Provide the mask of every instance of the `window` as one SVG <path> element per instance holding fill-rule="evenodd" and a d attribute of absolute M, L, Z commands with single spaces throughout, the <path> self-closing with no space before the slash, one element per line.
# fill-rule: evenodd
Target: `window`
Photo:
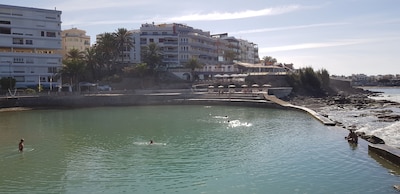
<path fill-rule="evenodd" d="M 159 41 L 159 43 L 163 43 L 164 42 L 164 38 L 160 38 Z"/>
<path fill-rule="evenodd" d="M 44 31 L 41 31 L 41 36 L 44 37 Z"/>
<path fill-rule="evenodd" d="M 16 81 L 17 82 L 25 82 L 25 77 L 23 76 L 14 76 L 14 78 Z"/>
<path fill-rule="evenodd" d="M 0 20 L 0 24 L 11 24 L 11 22 L 10 21 Z"/>
<path fill-rule="evenodd" d="M 23 44 L 23 39 L 21 38 L 13 38 L 13 44 Z"/>
<path fill-rule="evenodd" d="M 57 67 L 48 67 L 48 73 L 57 73 Z"/>
<path fill-rule="evenodd" d="M 155 41 L 153 40 L 155 39 L 151 38 L 150 37 L 149 42 L 153 43 Z"/>
<path fill-rule="evenodd" d="M 56 33 L 54 32 L 46 32 L 46 37 L 56 37 Z"/>
<path fill-rule="evenodd" d="M 33 64 L 34 63 L 34 59 L 32 58 L 27 58 L 26 61 L 26 63 L 30 63 Z"/>
<path fill-rule="evenodd" d="M 11 28 L 1 27 L 0 28 L 0 34 L 11 34 Z"/>
<path fill-rule="evenodd" d="M 33 43 L 33 41 L 31 40 L 25 40 L 25 44 L 30 45 L 34 44 Z"/>
<path fill-rule="evenodd" d="M 19 58 L 14 58 L 13 61 L 15 63 L 24 63 L 24 58 L 17 57 Z"/>
<path fill-rule="evenodd" d="M 158 35 L 158 32 L 154 32 L 151 34 L 155 35 Z"/>

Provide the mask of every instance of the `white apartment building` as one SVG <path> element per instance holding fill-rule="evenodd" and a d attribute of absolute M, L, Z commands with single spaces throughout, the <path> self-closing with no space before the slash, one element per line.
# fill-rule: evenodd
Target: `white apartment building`
<path fill-rule="evenodd" d="M 259 61 L 257 45 L 248 41 L 231 37 L 226 33 L 223 34 L 211 35 L 210 32 L 195 28 L 182 24 L 177 23 L 161 24 L 147 23 L 141 25 L 140 29 L 130 31 L 132 40 L 133 46 L 129 51 L 129 57 L 126 57 L 130 63 L 141 63 L 141 48 L 155 42 L 162 52 L 163 58 L 163 65 L 169 69 L 180 68 L 192 58 L 196 58 L 201 64 L 212 65 L 232 63 L 227 60 L 224 54 L 228 51 L 233 51 L 236 55 L 237 61 L 242 61 L 248 63 L 258 63 Z M 100 34 L 96 36 L 98 40 L 103 34 Z"/>
<path fill-rule="evenodd" d="M 239 52 L 239 56 L 238 61 L 242 61 L 240 62 L 255 64 L 260 62 L 259 56 L 258 53 L 258 45 L 254 43 L 242 39 L 238 39 L 239 41 L 239 47 L 240 51 Z"/>
<path fill-rule="evenodd" d="M 86 35 L 86 31 L 75 28 L 71 28 L 71 29 L 64 30 L 61 32 L 62 42 L 62 54 L 64 59 L 69 51 L 72 49 L 76 49 L 83 52 L 88 48 L 90 48 L 90 36 Z"/>
<path fill-rule="evenodd" d="M 218 39 L 218 43 L 219 49 L 218 47 L 219 52 L 222 52 L 222 54 L 228 50 L 229 50 L 236 54 L 236 61 L 247 63 L 255 64 L 260 62 L 258 52 L 258 45 L 243 39 L 238 39 L 232 36 L 228 36 L 228 33 L 225 33 L 221 34 L 215 34 L 211 36 Z M 226 61 L 225 57 L 223 60 Z"/>
<path fill-rule="evenodd" d="M 62 55 L 60 54 L 61 46 L 61 11 L 5 5 L 0 4 L 0 77 L 12 77 L 16 79 L 16 87 L 19 88 L 29 87 L 36 88 L 40 83 L 42 87 L 54 87 L 60 84 L 61 80 L 55 80 L 54 77 L 62 65 Z"/>
<path fill-rule="evenodd" d="M 214 64 L 218 63 L 218 53 L 216 45 L 216 38 L 211 37 L 210 32 L 199 30 L 201 29 L 195 29 L 187 25 L 175 23 L 169 24 L 142 24 L 140 31 L 140 41 L 135 43 L 145 46 L 151 43 L 156 43 L 161 49 L 163 53 L 163 63 L 167 65 L 168 68 L 181 67 L 185 63 L 192 58 L 196 58 L 200 63 L 207 64 Z"/>

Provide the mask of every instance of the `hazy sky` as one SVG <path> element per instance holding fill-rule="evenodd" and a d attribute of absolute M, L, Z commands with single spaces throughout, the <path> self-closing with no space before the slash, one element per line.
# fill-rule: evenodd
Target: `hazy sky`
<path fill-rule="evenodd" d="M 226 32 L 233 36 L 258 44 L 260 59 L 264 56 L 271 56 L 283 63 L 293 63 L 296 68 L 310 66 L 316 69 L 326 68 L 333 75 L 347 75 L 362 73 L 369 75 L 388 74 L 400 74 L 400 0 L 246 0 L 187 0 L 183 1 L 173 0 L 120 0 L 116 1 L 104 0 L 1 0 L 2 4 L 49 9 L 56 9 L 62 11 L 62 30 L 74 27 L 85 30 L 91 38 L 93 43 L 96 34 L 107 32 L 114 32 L 117 28 L 138 29 L 142 23 L 181 23 L 210 32 L 213 34 Z"/>

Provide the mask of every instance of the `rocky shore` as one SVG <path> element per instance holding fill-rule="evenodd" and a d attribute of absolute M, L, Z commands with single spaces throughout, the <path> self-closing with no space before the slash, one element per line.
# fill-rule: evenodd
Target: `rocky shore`
<path fill-rule="evenodd" d="M 359 120 L 366 117 L 371 118 L 372 122 L 379 122 L 392 123 L 400 121 L 400 113 L 394 112 L 392 108 L 400 108 L 400 103 L 383 100 L 375 100 L 368 97 L 370 96 L 374 96 L 374 93 L 367 92 L 363 92 L 358 94 L 344 95 L 331 96 L 323 98 L 303 97 L 294 97 L 288 100 L 291 104 L 306 107 L 311 109 L 324 116 L 329 118 L 335 122 L 337 126 L 342 127 L 351 131 L 356 131 L 357 135 L 369 142 L 375 144 L 385 144 L 385 141 L 380 137 L 374 135 L 366 134 L 363 132 L 358 131 L 362 126 L 361 125 L 347 122 L 348 119 L 353 120 Z M 342 113 L 350 112 L 353 111 L 352 113 L 347 115 Z M 342 116 L 337 116 L 339 114 Z"/>

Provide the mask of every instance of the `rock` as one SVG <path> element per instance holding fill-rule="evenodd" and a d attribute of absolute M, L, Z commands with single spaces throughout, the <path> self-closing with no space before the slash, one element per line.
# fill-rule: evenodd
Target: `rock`
<path fill-rule="evenodd" d="M 360 137 L 362 138 L 369 142 L 373 144 L 385 144 L 384 140 L 383 140 L 380 138 L 373 135 L 365 135 L 365 134 L 362 136 Z"/>

